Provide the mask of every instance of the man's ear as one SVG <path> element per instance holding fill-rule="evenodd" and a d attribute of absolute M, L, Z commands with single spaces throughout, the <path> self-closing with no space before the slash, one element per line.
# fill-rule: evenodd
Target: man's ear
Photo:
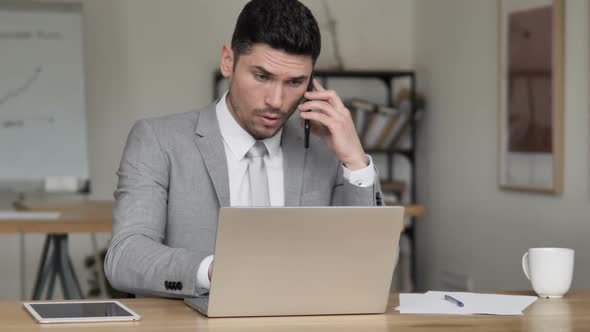
<path fill-rule="evenodd" d="M 220 67 L 222 75 L 227 78 L 231 76 L 233 72 L 234 64 L 234 53 L 231 47 L 227 45 L 224 45 L 221 52 L 221 58 Z"/>

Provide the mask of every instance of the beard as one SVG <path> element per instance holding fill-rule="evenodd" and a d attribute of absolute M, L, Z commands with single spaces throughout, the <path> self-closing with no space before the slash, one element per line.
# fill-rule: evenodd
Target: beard
<path fill-rule="evenodd" d="M 261 140 L 275 136 L 282 128 L 287 121 L 297 108 L 298 102 L 291 106 L 288 110 L 284 111 L 279 109 L 269 108 L 261 108 L 248 111 L 244 109 L 237 102 L 229 89 L 228 95 L 230 111 L 240 126 L 250 134 L 255 140 Z M 266 127 L 255 120 L 260 116 L 275 117 L 279 119 L 280 124 L 275 127 Z"/>

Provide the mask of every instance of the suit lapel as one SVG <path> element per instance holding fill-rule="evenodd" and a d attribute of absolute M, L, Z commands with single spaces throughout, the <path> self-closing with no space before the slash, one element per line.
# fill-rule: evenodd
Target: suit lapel
<path fill-rule="evenodd" d="M 221 207 L 225 207 L 230 205 L 229 183 L 227 162 L 222 138 L 215 110 L 216 102 L 206 108 L 198 112 L 198 117 L 195 129 L 195 142 L 201 154 L 207 170 L 212 181 Z"/>
<path fill-rule="evenodd" d="M 297 131 L 298 126 L 292 124 L 296 123 L 289 121 L 283 128 L 282 140 L 283 160 L 285 195 L 285 206 L 301 206 L 301 197 L 303 182 L 303 176 L 305 160 L 305 151 L 303 139 L 301 132 L 304 130 Z"/>

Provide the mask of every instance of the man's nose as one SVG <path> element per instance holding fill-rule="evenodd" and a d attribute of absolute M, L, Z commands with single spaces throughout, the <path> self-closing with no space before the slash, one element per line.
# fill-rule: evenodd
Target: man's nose
<path fill-rule="evenodd" d="M 274 84 L 267 93 L 265 101 L 267 105 L 271 108 L 276 109 L 281 109 L 282 103 L 283 94 L 282 87 L 278 84 Z"/>

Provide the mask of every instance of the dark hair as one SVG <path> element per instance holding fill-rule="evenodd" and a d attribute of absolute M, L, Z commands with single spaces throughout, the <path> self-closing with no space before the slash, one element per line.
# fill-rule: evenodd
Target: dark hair
<path fill-rule="evenodd" d="M 254 44 L 266 44 L 275 49 L 284 51 L 291 54 L 304 55 L 311 55 L 314 65 L 321 51 L 321 36 L 317 22 L 309 9 L 297 0 L 253 0 L 246 4 L 238 17 L 231 44 L 234 54 L 236 64 L 240 55 L 250 53 Z"/>

